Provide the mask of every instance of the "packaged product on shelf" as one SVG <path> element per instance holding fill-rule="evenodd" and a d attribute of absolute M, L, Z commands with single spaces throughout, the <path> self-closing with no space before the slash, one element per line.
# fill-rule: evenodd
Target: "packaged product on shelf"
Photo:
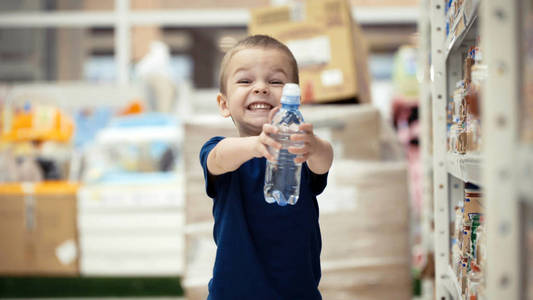
<path fill-rule="evenodd" d="M 466 135 L 466 152 L 477 152 L 480 150 L 481 144 L 481 137 L 480 120 L 472 120 L 467 124 Z"/>
<path fill-rule="evenodd" d="M 4 108 L 4 115 L 8 112 L 9 118 L 5 119 L 0 138 L 0 164 L 3 170 L 8 170 L 9 175 L 0 175 L 0 182 L 8 182 L 62 180 L 67 179 L 71 157 L 71 139 L 74 128 L 73 122 L 68 114 L 55 106 L 40 103 L 34 104 L 27 102 L 23 107 L 12 105 Z"/>
<path fill-rule="evenodd" d="M 465 184 L 463 215 L 462 217 L 463 227 L 460 235 L 461 255 L 458 276 L 459 280 L 464 296 L 468 299 L 476 299 L 482 292 L 484 273 L 483 273 L 486 256 L 485 252 L 486 242 L 483 217 L 483 209 L 482 192 L 478 187 L 469 183 Z"/>
<path fill-rule="evenodd" d="M 475 286 L 482 281 L 483 276 L 481 267 L 478 264 L 476 258 L 476 249 L 478 245 L 477 236 L 477 229 L 480 224 L 478 215 L 476 216 L 472 223 L 470 237 L 470 246 L 465 255 L 468 259 L 465 261 L 466 265 L 462 266 L 467 269 L 465 269 L 466 281 L 465 294 L 468 295 L 469 289 L 471 293 L 472 292 L 471 288 Z"/>
<path fill-rule="evenodd" d="M 83 181 L 88 182 L 100 182 L 120 180 L 143 173 L 166 173 L 170 175 L 176 168 L 181 149 L 183 134 L 180 122 L 172 116 L 156 113 L 143 114 L 113 118 L 109 125 L 97 133 L 92 148 L 86 152 L 85 162 L 87 167 L 83 175 Z"/>
<path fill-rule="evenodd" d="M 447 34 L 448 42 L 452 41 L 461 34 L 462 34 L 466 27 L 466 20 L 464 12 L 461 8 L 463 1 L 457 0 L 453 0 L 448 2 L 447 17 L 446 22 L 447 20 Z"/>
<path fill-rule="evenodd" d="M 463 78 L 465 85 L 465 87 L 468 87 L 471 83 L 471 75 L 472 67 L 474 63 L 474 60 L 471 54 L 472 48 L 471 48 L 467 56 L 464 61 L 463 72 L 464 76 Z"/>
<path fill-rule="evenodd" d="M 463 128 L 464 124 L 453 123 L 451 126 L 448 133 L 449 137 L 448 142 L 449 140 L 449 143 L 448 148 L 449 148 L 451 152 L 462 154 L 466 153 L 466 142 L 467 138 L 465 129 Z"/>
<path fill-rule="evenodd" d="M 482 195 L 480 191 L 474 187 L 469 188 L 465 188 L 464 212 L 463 223 L 472 222 L 475 216 L 479 216 L 483 213 Z"/>
<path fill-rule="evenodd" d="M 461 258 L 460 252 L 461 254 L 461 252 L 458 239 L 453 238 L 455 239 L 452 239 L 451 258 L 451 263 L 453 270 L 455 274 L 458 274 L 460 267 L 459 269 Z"/>
<path fill-rule="evenodd" d="M 467 132 L 466 128 L 467 112 L 467 105 L 464 97 L 465 93 L 465 83 L 463 80 L 456 83 L 456 90 L 454 91 L 454 95 L 449 105 L 451 109 L 453 120 L 451 125 L 448 131 L 448 147 L 449 151 L 456 153 L 462 154 L 466 153 L 467 147 Z"/>
<path fill-rule="evenodd" d="M 453 237 L 458 238 L 459 238 L 460 234 L 460 231 L 463 225 L 463 204 L 461 201 L 460 205 L 459 205 L 455 207 L 455 211 L 454 230 Z"/>
<path fill-rule="evenodd" d="M 461 234 L 460 243 L 461 249 L 461 253 L 463 257 L 467 256 L 470 254 L 471 240 L 471 222 L 465 222 L 463 226 Z"/>
<path fill-rule="evenodd" d="M 468 300 L 473 300 L 484 299 L 482 290 L 483 274 L 479 272 L 471 272 L 467 278 L 466 285 L 465 293 L 464 294 Z"/>
<path fill-rule="evenodd" d="M 482 220 L 480 226 L 477 229 L 477 237 L 476 258 L 476 263 L 479 267 L 481 270 L 485 270 L 486 259 L 487 255 L 486 250 L 486 231 L 485 226 Z M 480 219 L 483 220 L 483 217 Z"/>
<path fill-rule="evenodd" d="M 466 287 L 467 275 L 467 267 L 469 258 L 468 257 L 463 255 L 462 257 L 461 255 L 459 270 L 458 276 L 458 280 L 461 290 L 464 291 Z"/>
<path fill-rule="evenodd" d="M 455 105 L 453 101 L 449 101 L 447 107 L 447 125 L 450 126 L 452 125 L 454 121 L 454 117 Z"/>
<path fill-rule="evenodd" d="M 451 265 L 456 275 L 459 271 L 461 252 L 462 233 L 463 223 L 463 212 L 462 201 L 459 206 L 455 206 L 455 211 L 454 230 L 452 238 L 451 259 Z"/>
<path fill-rule="evenodd" d="M 54 141 L 67 142 L 71 139 L 74 129 L 74 125 L 72 120 L 68 114 L 56 107 L 51 105 L 37 104 L 33 105 L 26 103 L 23 108 L 12 108 L 13 112 L 13 116 L 9 127 L 5 127 L 0 138 L 5 141 L 11 142 L 30 141 Z"/>
<path fill-rule="evenodd" d="M 481 216 L 479 215 L 475 215 L 472 220 L 471 231 L 471 247 L 469 251 L 471 253 L 469 253 L 473 259 L 473 263 L 476 264 L 476 268 L 480 268 L 477 265 L 476 261 L 477 257 L 476 258 L 478 242 L 477 236 L 478 237 L 477 231 L 479 227 L 481 224 Z"/>
<path fill-rule="evenodd" d="M 486 67 L 481 64 L 481 53 L 478 47 L 471 47 L 468 51 L 463 67 L 464 71 L 464 75 L 463 80 L 457 82 L 453 97 L 448 104 L 448 121 L 449 125 L 448 136 L 448 151 L 461 154 L 479 151 L 481 146 L 481 130 L 480 113 L 479 94 L 482 83 L 486 75 Z"/>
<path fill-rule="evenodd" d="M 481 65 L 481 54 L 478 47 L 471 47 L 465 60 L 465 77 L 470 77 L 470 80 L 465 87 L 464 97 L 466 108 L 466 130 L 467 134 L 466 151 L 469 152 L 476 152 L 480 150 L 481 144 L 481 128 L 479 95 L 480 85 L 482 79 L 478 77 L 483 67 Z M 476 68 L 476 72 L 474 75 L 472 69 Z M 477 63 L 476 61 L 476 57 L 478 57 Z M 465 78 L 465 84 L 467 82 Z"/>
<path fill-rule="evenodd" d="M 459 124 L 466 122 L 467 112 L 466 106 L 466 102 L 464 97 L 465 89 L 465 81 L 462 80 L 456 83 L 456 89 L 454 92 L 453 100 L 454 104 L 455 111 L 454 112 L 454 117 L 459 119 Z"/>

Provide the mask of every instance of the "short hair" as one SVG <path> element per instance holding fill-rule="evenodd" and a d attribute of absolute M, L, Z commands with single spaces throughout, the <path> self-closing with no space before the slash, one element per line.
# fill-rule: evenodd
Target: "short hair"
<path fill-rule="evenodd" d="M 293 83 L 299 84 L 298 66 L 295 57 L 287 46 L 271 36 L 258 34 L 246 37 L 240 41 L 234 46 L 226 52 L 222 60 L 219 79 L 220 91 L 224 95 L 226 92 L 227 68 L 234 54 L 243 49 L 254 48 L 277 49 L 282 51 L 288 56 L 290 64 L 292 68 L 292 74 L 289 74 Z"/>

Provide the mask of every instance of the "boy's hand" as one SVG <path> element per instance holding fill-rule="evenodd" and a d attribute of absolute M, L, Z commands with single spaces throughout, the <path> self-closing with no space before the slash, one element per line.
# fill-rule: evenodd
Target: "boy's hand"
<path fill-rule="evenodd" d="M 299 128 L 303 132 L 291 135 L 291 141 L 297 141 L 302 143 L 302 146 L 293 147 L 289 147 L 288 151 L 293 154 L 301 155 L 293 160 L 297 163 L 302 163 L 307 161 L 309 167 L 315 174 L 322 174 L 328 172 L 333 159 L 333 151 L 330 143 L 317 137 L 313 132 L 313 126 L 309 123 L 302 123 Z"/>
<path fill-rule="evenodd" d="M 270 124 L 273 117 L 280 108 L 282 106 L 278 105 L 270 111 L 268 119 L 268 123 L 263 125 L 263 129 L 261 133 L 257 138 L 257 143 L 254 147 L 255 152 L 254 157 L 264 157 L 272 162 L 276 159 L 268 150 L 268 146 L 278 149 L 281 149 L 281 144 L 274 139 L 269 135 L 278 133 L 278 128 Z"/>
<path fill-rule="evenodd" d="M 302 133 L 291 134 L 291 141 L 299 142 L 303 145 L 289 147 L 288 150 L 290 153 L 300 155 L 293 160 L 297 163 L 302 163 L 308 160 L 309 158 L 316 150 L 318 142 L 318 138 L 314 135 L 313 130 L 313 125 L 309 123 L 303 123 L 299 125 L 299 129 Z"/>
<path fill-rule="evenodd" d="M 256 145 L 254 145 L 255 154 L 253 155 L 256 157 L 264 157 L 269 160 L 272 161 L 276 159 L 268 150 L 268 146 L 278 149 L 281 149 L 282 145 L 269 135 L 278 133 L 278 128 L 270 124 L 264 124 L 263 129 L 260 135 L 256 137 L 257 141 Z"/>

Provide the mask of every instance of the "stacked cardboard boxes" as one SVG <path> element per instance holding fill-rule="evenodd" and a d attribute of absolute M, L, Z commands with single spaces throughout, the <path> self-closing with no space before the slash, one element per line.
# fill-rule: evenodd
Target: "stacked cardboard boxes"
<path fill-rule="evenodd" d="M 253 9 L 249 29 L 249 34 L 265 34 L 275 37 L 287 45 L 297 60 L 300 73 L 300 84 L 302 92 L 302 102 L 307 103 L 313 102 L 318 103 L 357 99 L 358 103 L 370 103 L 369 82 L 370 80 L 367 61 L 367 44 L 359 26 L 353 21 L 350 4 L 344 0 L 308 0 L 303 2 L 303 8 L 299 11 L 288 6 Z"/>
<path fill-rule="evenodd" d="M 302 113 L 306 121 L 313 124 L 315 133 L 332 144 L 335 157 L 328 178 L 328 185 L 323 193 L 318 197 L 320 209 L 320 222 L 323 244 L 321 256 L 323 276 L 319 287 L 324 299 L 340 300 L 357 299 L 410 299 L 409 247 L 407 166 L 405 162 L 395 159 L 402 155 L 390 149 L 398 148 L 398 142 L 395 136 L 390 134 L 390 125 L 382 121 L 378 109 L 370 105 L 314 105 L 302 107 Z"/>
<path fill-rule="evenodd" d="M 77 184 L 59 183 L 46 183 L 6 184 L 0 185 L 0 241 L 0 275 L 79 275 L 78 262 L 78 243 L 76 225 L 76 196 Z"/>
<path fill-rule="evenodd" d="M 320 223 L 322 232 L 323 246 L 321 259 L 323 274 L 320 289 L 324 298 L 336 300 L 361 299 L 411 299 L 410 291 L 408 209 L 407 166 L 404 162 L 362 161 L 336 159 L 331 170 L 327 190 L 318 198 L 321 209 Z"/>
<path fill-rule="evenodd" d="M 342 105 L 323 104 L 319 105 L 305 105 L 301 107 L 301 111 L 304 117 L 305 122 L 312 123 L 316 134 L 332 143 L 334 150 L 335 157 L 358 160 L 380 160 L 382 156 L 381 149 L 381 132 L 382 128 L 380 114 L 376 108 L 368 104 L 362 105 Z"/>

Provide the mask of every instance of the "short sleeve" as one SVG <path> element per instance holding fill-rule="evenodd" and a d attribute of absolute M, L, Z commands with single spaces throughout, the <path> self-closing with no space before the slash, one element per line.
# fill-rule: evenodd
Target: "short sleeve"
<path fill-rule="evenodd" d="M 200 151 L 200 163 L 203 169 L 204 178 L 205 182 L 205 187 L 207 195 L 212 198 L 216 198 L 215 197 L 217 193 L 216 184 L 224 175 L 218 175 L 216 176 L 209 173 L 207 166 L 207 160 L 208 156 L 211 151 L 220 141 L 224 139 L 224 137 L 216 136 L 207 141 L 202 147 Z"/>
<path fill-rule="evenodd" d="M 317 174 L 311 171 L 308 166 L 307 163 L 304 163 L 304 169 L 303 171 L 307 173 L 308 180 L 312 193 L 316 196 L 322 193 L 325 188 L 327 184 L 327 180 L 329 172 L 327 172 L 323 174 Z"/>

